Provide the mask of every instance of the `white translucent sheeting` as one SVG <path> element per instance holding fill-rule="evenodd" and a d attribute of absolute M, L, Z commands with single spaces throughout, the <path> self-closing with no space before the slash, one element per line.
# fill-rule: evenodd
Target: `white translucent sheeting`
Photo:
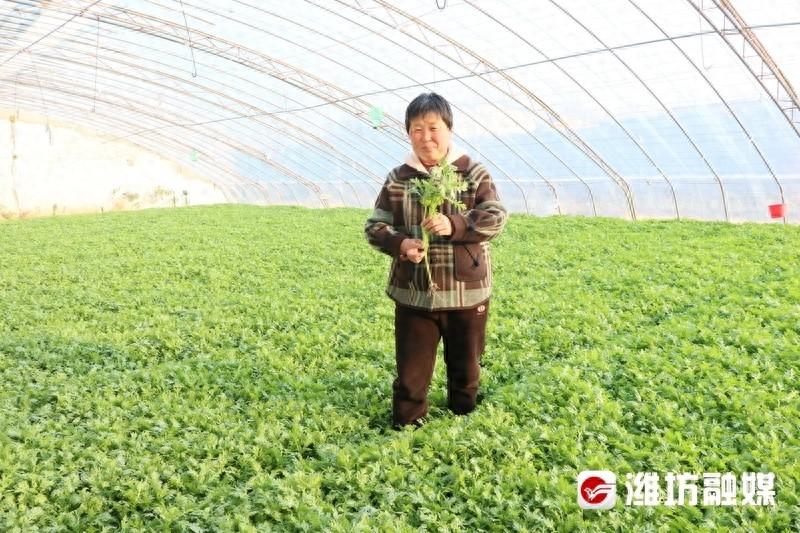
<path fill-rule="evenodd" d="M 366 183 L 361 183 L 345 181 L 339 181 L 335 182 L 327 182 L 318 184 L 326 196 L 327 202 L 330 207 L 355 207 L 368 208 L 373 206 L 379 189 L 377 185 L 371 186 Z"/>
<path fill-rule="evenodd" d="M 289 183 L 276 181 L 272 181 L 264 186 L 269 193 L 270 201 L 271 205 L 292 205 L 297 204 L 298 201 Z"/>
<path fill-rule="evenodd" d="M 780 0 L 732 0 L 732 3 L 736 9 L 749 24 L 754 26 L 767 25 L 775 25 L 795 21 L 800 21 L 800 3 L 792 1 Z"/>
<path fill-rule="evenodd" d="M 315 207 L 313 208 L 323 207 L 322 200 L 319 194 L 309 187 L 297 182 L 283 182 L 282 192 L 284 192 L 284 197 L 287 201 L 286 204 L 291 205 L 297 205 L 307 207 Z"/>
<path fill-rule="evenodd" d="M 454 138 L 473 158 L 487 164 L 509 209 L 529 214 L 770 221 L 768 205 L 784 202 L 788 205 L 787 220 L 800 223 L 800 110 L 784 83 L 800 88 L 800 4 L 795 0 L 730 0 L 734 13 L 717 9 L 711 0 L 503 0 L 452 0 L 443 11 L 431 0 L 300 0 L 210 0 L 201 3 L 125 0 L 93 4 L 82 0 L 8 0 L 0 3 L 0 108 L 34 112 L 47 119 L 66 121 L 110 138 L 123 139 L 182 164 L 218 184 L 230 201 L 264 204 L 370 207 L 388 171 L 400 164 L 410 148 L 404 127 L 405 107 L 420 92 L 437 91 L 449 100 L 454 112 Z"/>
<path fill-rule="evenodd" d="M 684 178 L 674 181 L 674 187 L 680 209 L 681 218 L 707 220 L 725 220 L 725 206 L 722 195 L 723 189 L 719 182 L 711 178 Z"/>
<path fill-rule="evenodd" d="M 661 219 L 676 218 L 680 216 L 680 205 L 677 201 L 677 195 L 672 184 L 661 177 L 649 177 L 647 178 L 628 178 L 638 217 L 643 219 L 648 218 Z"/>
<path fill-rule="evenodd" d="M 374 205 L 380 190 L 380 185 L 364 182 L 363 182 L 361 183 L 351 183 L 352 188 L 354 189 L 357 195 L 358 203 L 357 207 L 372 208 Z"/>

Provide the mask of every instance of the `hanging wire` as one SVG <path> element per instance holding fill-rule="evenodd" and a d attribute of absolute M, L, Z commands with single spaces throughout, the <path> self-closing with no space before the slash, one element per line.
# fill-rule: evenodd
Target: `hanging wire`
<path fill-rule="evenodd" d="M 100 2 L 102 0 L 95 0 L 92 4 L 86 7 L 76 14 L 71 17 L 60 25 L 33 42 L 19 50 L 3 61 L 0 65 L 1 66 L 5 65 L 16 57 L 21 53 L 27 51 L 32 47 L 51 35 L 55 33 L 65 26 L 75 18 L 83 16 L 85 12 Z"/>
<path fill-rule="evenodd" d="M 185 25 L 186 30 L 187 34 L 188 47 L 189 47 L 193 65 L 192 77 L 195 78 L 197 77 L 197 67 L 196 63 L 192 44 L 190 31 L 188 25 L 188 21 L 185 12 L 184 5 L 182 0 L 180 0 L 180 3 Z"/>
<path fill-rule="evenodd" d="M 710 70 L 711 66 L 706 64 L 705 51 L 704 53 L 703 26 L 703 21 L 701 11 L 705 10 L 704 9 L 704 0 L 700 0 L 700 11 L 698 11 L 698 22 L 699 26 L 698 28 L 699 38 L 701 57 L 701 63 L 703 67 L 706 71 Z"/>
<path fill-rule="evenodd" d="M 43 90 L 36 63 L 33 58 L 33 54 L 28 50 L 29 58 L 33 67 L 34 72 L 36 80 L 39 90 L 42 107 L 45 113 L 46 125 L 45 129 L 48 135 L 50 145 L 54 144 L 53 143 L 52 132 L 50 127 L 49 118 L 49 113 L 46 101 L 44 97 Z"/>
<path fill-rule="evenodd" d="M 18 99 L 18 79 L 15 75 L 14 80 L 14 101 L 15 115 L 17 119 L 18 119 L 20 115 L 20 111 Z"/>
<path fill-rule="evenodd" d="M 97 83 L 98 68 L 99 46 L 99 32 L 100 30 L 99 15 L 97 15 L 96 43 L 95 60 L 94 85 L 93 99 L 92 106 L 92 112 L 96 112 Z"/>

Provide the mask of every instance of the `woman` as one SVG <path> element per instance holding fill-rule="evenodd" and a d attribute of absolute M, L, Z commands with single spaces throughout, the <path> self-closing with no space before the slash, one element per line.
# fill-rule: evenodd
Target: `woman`
<path fill-rule="evenodd" d="M 473 161 L 451 142 L 453 121 L 450 106 L 444 98 L 434 93 L 423 93 L 407 106 L 405 124 L 412 150 L 403 164 L 390 172 L 376 201 L 374 211 L 365 224 L 365 232 L 370 245 L 393 258 L 386 292 L 395 302 L 395 336 L 397 375 L 393 385 L 393 421 L 395 426 L 419 424 L 428 411 L 427 393 L 433 374 L 436 352 L 440 338 L 444 338 L 444 356 L 447 367 L 448 405 L 455 414 L 467 414 L 475 408 L 479 381 L 479 361 L 483 352 L 492 278 L 489 241 L 501 233 L 508 215 L 499 200 L 490 175 L 482 164 Z M 429 171 L 442 161 L 454 165 L 459 177 L 469 185 L 459 198 L 467 208 L 459 212 L 446 201 L 437 215 L 425 219 L 418 195 L 410 190 L 412 178 L 430 179 Z M 430 287 L 426 268 L 422 263 L 426 255 L 421 239 L 423 227 L 432 236 L 427 256 L 434 285 Z"/>

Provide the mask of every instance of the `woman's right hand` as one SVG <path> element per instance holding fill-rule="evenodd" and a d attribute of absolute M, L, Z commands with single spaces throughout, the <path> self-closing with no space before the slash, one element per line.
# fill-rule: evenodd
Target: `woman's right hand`
<path fill-rule="evenodd" d="M 424 258 L 425 254 L 422 241 L 418 239 L 411 239 L 409 238 L 402 241 L 400 247 L 400 259 L 410 261 L 414 263 L 420 263 Z"/>

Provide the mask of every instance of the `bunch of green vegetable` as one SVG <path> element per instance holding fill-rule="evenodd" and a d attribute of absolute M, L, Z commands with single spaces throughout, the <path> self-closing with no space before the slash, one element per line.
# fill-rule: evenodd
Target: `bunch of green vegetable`
<path fill-rule="evenodd" d="M 430 218 L 437 213 L 446 200 L 455 208 L 460 210 L 465 209 L 465 205 L 458 200 L 459 194 L 467 189 L 468 184 L 460 178 L 456 171 L 456 167 L 449 163 L 444 158 L 436 165 L 430 169 L 430 179 L 416 178 L 411 180 L 412 186 L 410 191 L 420 196 L 419 200 L 424 209 L 424 218 Z M 422 233 L 423 248 L 425 253 L 424 259 L 429 283 L 429 290 L 434 292 L 438 287 L 433 282 L 428 255 L 430 240 L 430 233 L 423 228 Z"/>

